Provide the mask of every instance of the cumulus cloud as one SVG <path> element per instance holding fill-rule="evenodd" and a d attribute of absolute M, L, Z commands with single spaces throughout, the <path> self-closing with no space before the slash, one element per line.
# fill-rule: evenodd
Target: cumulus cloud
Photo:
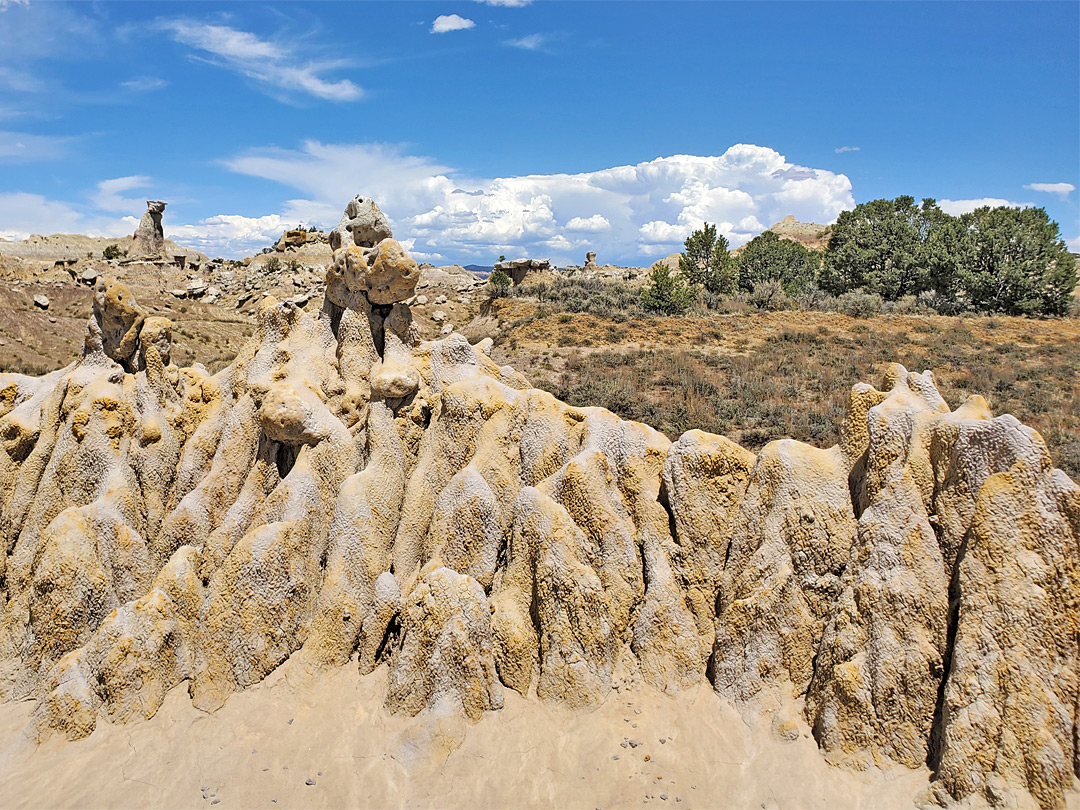
<path fill-rule="evenodd" d="M 610 229 L 612 225 L 607 218 L 600 214 L 595 214 L 589 217 L 574 217 L 567 221 L 565 229 L 569 231 L 592 233 L 601 233 Z"/>
<path fill-rule="evenodd" d="M 1070 183 L 1062 182 L 1056 183 L 1032 183 L 1024 185 L 1025 189 L 1058 195 L 1064 200 L 1076 187 Z"/>
<path fill-rule="evenodd" d="M 347 79 L 333 81 L 322 76 L 327 72 L 345 67 L 347 63 L 340 60 L 312 61 L 299 58 L 291 45 L 264 40 L 251 33 L 226 26 L 199 22 L 187 19 L 159 20 L 158 26 L 169 33 L 174 40 L 209 55 L 201 58 L 210 63 L 233 70 L 272 89 L 305 94 L 329 101 L 355 101 L 363 95 L 362 89 Z"/>
<path fill-rule="evenodd" d="M 794 164 L 771 148 L 738 143 L 719 156 L 678 155 L 575 174 L 540 174 L 491 178 L 469 176 L 429 157 L 413 155 L 401 146 L 382 144 L 328 144 L 310 140 L 294 151 L 278 148 L 253 150 L 224 161 L 230 171 L 277 182 L 292 190 L 292 195 L 255 217 L 225 212 L 186 224 L 171 214 L 164 223 L 167 236 L 211 255 L 234 257 L 252 254 L 275 241 L 285 229 L 299 224 L 336 225 L 345 203 L 357 193 L 373 197 L 388 216 L 395 233 L 418 260 L 488 264 L 498 255 L 546 257 L 561 265 L 581 262 L 586 252 L 594 249 L 604 262 L 639 265 L 681 249 L 684 238 L 705 222 L 713 223 L 737 247 L 789 213 L 802 222 L 832 223 L 841 211 L 854 207 L 850 181 L 844 175 Z M 133 217 L 116 219 L 114 213 L 140 213 L 144 199 L 124 195 L 149 184 L 151 179 L 135 175 L 102 180 L 90 196 L 92 209 L 28 195 L 4 195 L 0 224 L 14 234 L 65 230 L 112 236 L 133 230 Z"/>
<path fill-rule="evenodd" d="M 470 29 L 475 27 L 475 22 L 470 19 L 462 17 L 456 14 L 440 15 L 435 19 L 431 28 L 431 33 L 444 33 L 453 31 Z"/>
<path fill-rule="evenodd" d="M 838 154 L 849 152 L 856 152 L 861 151 L 861 148 L 857 146 L 840 146 L 842 147 L 835 148 L 834 152 Z"/>
<path fill-rule="evenodd" d="M 1018 203 L 999 198 L 988 198 L 983 198 L 963 200 L 955 200 L 943 199 L 937 201 L 939 207 L 946 213 L 955 216 L 972 212 L 981 207 L 1007 207 L 1018 208 L 1029 207 L 1031 203 Z"/>
<path fill-rule="evenodd" d="M 705 222 L 715 223 L 734 245 L 743 244 L 771 223 L 791 214 L 801 221 L 831 223 L 841 211 L 854 206 L 849 178 L 841 174 L 794 164 L 773 149 L 740 143 L 719 156 L 678 155 L 585 173 L 486 178 L 469 177 L 428 157 L 410 155 L 402 147 L 383 144 L 326 144 L 308 140 L 299 150 L 263 149 L 241 154 L 225 162 L 232 171 L 278 182 L 300 192 L 297 198 L 286 200 L 279 212 L 285 222 L 307 221 L 329 226 L 336 224 L 345 202 L 360 191 L 375 198 L 390 218 L 396 234 L 413 239 L 416 251 L 425 255 L 442 255 L 457 261 L 486 263 L 499 254 L 548 256 L 558 263 L 578 263 L 587 250 L 597 250 L 606 261 L 632 263 L 680 249 L 684 238 Z"/>
<path fill-rule="evenodd" d="M 1075 253 L 1080 253 L 1080 235 L 1070 240 L 1066 240 L 1066 244 L 1069 250 Z"/>
<path fill-rule="evenodd" d="M 536 51 L 542 51 L 549 38 L 548 36 L 537 33 L 504 41 L 505 45 L 525 50 Z"/>

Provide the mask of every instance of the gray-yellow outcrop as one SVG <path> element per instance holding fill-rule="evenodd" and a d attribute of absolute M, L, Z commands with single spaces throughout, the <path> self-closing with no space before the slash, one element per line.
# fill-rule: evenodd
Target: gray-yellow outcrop
<path fill-rule="evenodd" d="M 362 676 L 386 662 L 390 711 L 453 713 L 476 719 L 503 706 L 504 690 L 585 710 L 609 698 L 620 667 L 629 666 L 653 687 L 675 694 L 705 679 L 760 723 L 781 721 L 791 705 L 801 706 L 826 758 L 857 769 L 889 761 L 932 770 L 931 801 L 1028 795 L 1044 808 L 1062 807 L 1080 767 L 1077 742 L 1080 578 L 1080 488 L 1051 464 L 1043 438 L 1008 415 L 994 417 L 979 396 L 951 411 L 927 373 L 891 366 L 881 387 L 854 385 L 837 446 L 825 449 L 780 439 L 754 454 L 723 437 L 693 430 L 674 440 L 602 409 L 563 404 L 458 335 L 422 341 L 408 309 L 420 272 L 373 201 L 357 196 L 330 237 L 335 251 L 318 313 L 267 297 L 258 313 L 257 334 L 218 374 L 171 364 L 169 320 L 146 315 L 123 284 L 99 279 L 81 360 L 41 377 L 0 373 L 0 699 L 36 701 L 32 734 L 83 738 L 102 716 L 124 724 L 153 716 L 167 692 L 186 681 L 196 707 L 211 712 L 291 658 L 310 675 L 352 663 Z"/>

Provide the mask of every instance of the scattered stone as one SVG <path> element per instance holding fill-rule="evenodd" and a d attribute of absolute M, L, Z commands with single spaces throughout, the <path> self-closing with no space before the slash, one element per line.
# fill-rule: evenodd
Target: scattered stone
<path fill-rule="evenodd" d="M 40 309 L 47 310 L 50 305 L 50 300 L 45 294 L 38 294 L 34 296 L 33 301 L 34 305 Z"/>
<path fill-rule="evenodd" d="M 311 778 L 309 778 L 305 780 L 305 784 L 309 786 L 312 786 L 316 784 L 315 780 Z"/>

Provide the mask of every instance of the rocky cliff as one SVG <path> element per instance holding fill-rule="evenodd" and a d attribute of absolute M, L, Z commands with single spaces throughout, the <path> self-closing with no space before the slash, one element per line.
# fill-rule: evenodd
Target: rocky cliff
<path fill-rule="evenodd" d="M 1051 463 L 1041 436 L 1008 415 L 994 417 L 978 396 L 951 412 L 929 374 L 891 367 L 880 390 L 863 383 L 852 388 L 839 445 L 824 450 L 791 440 L 774 441 L 756 455 L 719 436 L 691 430 L 674 442 L 647 426 L 558 401 L 456 334 L 422 342 L 407 305 L 420 273 L 371 200 L 355 199 L 331 237 L 336 247 L 320 311 L 264 299 L 253 340 L 218 374 L 170 364 L 170 322 L 145 313 L 124 285 L 99 278 L 81 360 L 42 377 L 0 374 L 0 698 L 37 701 L 31 733 L 83 738 L 102 716 L 123 724 L 154 716 L 168 691 L 186 680 L 195 706 L 210 712 L 290 659 L 312 675 L 353 663 L 363 675 L 386 662 L 390 712 L 481 715 L 502 707 L 504 689 L 585 710 L 605 702 L 625 670 L 672 694 L 706 679 L 754 722 L 784 724 L 786 707 L 801 705 L 826 758 L 848 768 L 890 762 L 933 769 L 932 800 L 1033 798 L 1042 808 L 1061 807 L 1080 769 L 1077 744 L 1080 571 L 1080 489 Z"/>

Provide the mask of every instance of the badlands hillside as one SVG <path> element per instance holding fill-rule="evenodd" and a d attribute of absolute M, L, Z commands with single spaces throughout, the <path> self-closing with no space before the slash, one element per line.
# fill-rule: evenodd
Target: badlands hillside
<path fill-rule="evenodd" d="M 1042 435 L 973 394 L 952 410 L 929 373 L 888 364 L 877 383 L 849 385 L 832 447 L 780 438 L 752 451 L 721 435 L 690 429 L 674 437 L 601 408 L 566 404 L 499 361 L 491 337 L 472 342 L 453 325 L 448 294 L 439 318 L 419 286 L 423 277 L 372 200 L 356 197 L 327 239 L 332 258 L 320 283 L 294 282 L 284 298 L 246 289 L 252 261 L 215 297 L 255 311 L 252 332 L 221 370 L 180 364 L 163 298 L 148 308 L 135 285 L 97 274 L 78 359 L 40 374 L 0 373 L 0 782 L 5 806 L 618 806 L 651 804 L 710 807 L 963 806 L 1076 807 L 1080 767 L 1080 488 L 1055 465 Z M 462 276 L 459 304 L 475 328 L 504 329 L 498 310 L 475 304 Z"/>

